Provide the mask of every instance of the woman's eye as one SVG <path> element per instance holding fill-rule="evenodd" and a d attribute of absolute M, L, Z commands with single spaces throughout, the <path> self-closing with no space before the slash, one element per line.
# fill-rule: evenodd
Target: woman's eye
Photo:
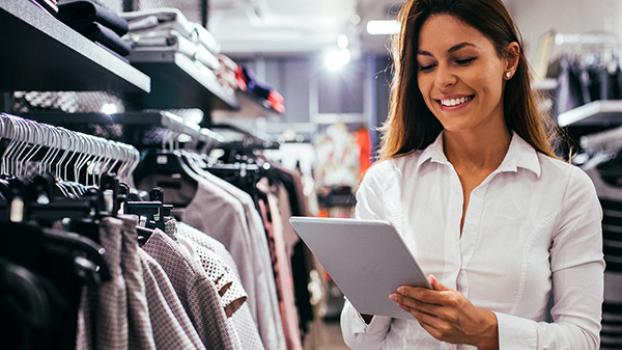
<path fill-rule="evenodd" d="M 477 58 L 474 57 L 470 57 L 470 58 L 461 59 L 457 59 L 454 61 L 460 65 L 467 65 L 472 62 Z"/>
<path fill-rule="evenodd" d="M 420 65 L 419 68 L 420 71 L 427 72 L 431 71 L 434 67 L 436 65 L 432 64 L 429 64 L 431 65 Z"/>

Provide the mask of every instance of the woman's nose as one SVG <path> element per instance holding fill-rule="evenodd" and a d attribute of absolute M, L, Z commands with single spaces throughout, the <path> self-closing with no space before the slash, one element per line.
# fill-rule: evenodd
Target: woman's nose
<path fill-rule="evenodd" d="M 456 84 L 458 79 L 456 75 L 452 71 L 446 67 L 442 67 L 440 64 L 436 72 L 435 83 L 439 89 L 446 88 L 452 86 Z"/>

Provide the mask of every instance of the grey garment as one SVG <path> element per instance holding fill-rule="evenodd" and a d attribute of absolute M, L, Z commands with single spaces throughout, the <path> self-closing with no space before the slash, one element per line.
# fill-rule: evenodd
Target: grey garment
<path fill-rule="evenodd" d="M 264 346 L 269 349 L 285 349 L 286 345 L 279 304 L 277 297 L 276 283 L 266 234 L 261 217 L 255 207 L 255 204 L 250 195 L 231 184 L 207 172 L 203 172 L 204 178 L 212 184 L 221 188 L 236 199 L 242 204 L 243 213 L 248 229 L 250 241 L 255 257 L 254 267 L 258 276 L 264 275 L 265 281 L 256 279 L 257 284 L 256 289 L 266 294 L 262 296 L 261 303 L 257 305 L 258 318 L 256 319 L 259 331 L 264 342 Z M 227 231 L 219 231 L 221 235 Z"/>
<path fill-rule="evenodd" d="M 239 280 L 239 275 L 235 261 L 231 255 L 221 243 L 204 233 L 184 223 L 178 223 L 178 229 L 179 235 L 189 238 L 198 245 L 202 246 L 218 255 L 229 268 L 234 280 L 234 285 L 240 285 L 239 288 L 243 289 Z M 231 321 L 236 331 L 240 338 L 242 345 L 245 350 L 263 350 L 264 348 L 257 326 L 252 317 L 248 303 L 244 303 L 236 313 L 231 317 Z"/>
<path fill-rule="evenodd" d="M 279 310 L 274 277 L 266 238 L 260 218 L 249 195 L 232 185 L 209 174 L 198 179 L 198 187 L 195 193 L 183 193 L 183 191 L 172 191 L 167 194 L 167 200 L 182 203 L 184 199 L 193 198 L 185 208 L 174 209 L 173 214 L 192 226 L 220 241 L 232 255 L 238 268 L 241 282 L 248 295 L 249 308 L 257 325 L 265 348 L 273 350 L 285 349 L 285 342 Z M 141 179 L 139 186 L 143 188 L 153 188 L 162 179 L 154 175 Z M 239 196 L 234 196 L 229 192 L 237 192 Z M 239 198 L 244 198 L 244 205 Z"/>
<path fill-rule="evenodd" d="M 220 303 L 227 317 L 231 317 L 247 300 L 247 296 L 239 283 L 235 284 L 231 274 L 227 269 L 223 261 L 213 252 L 206 248 L 196 244 L 186 237 L 181 236 L 178 241 L 181 248 L 189 251 L 189 255 L 201 265 L 207 277 L 213 282 L 220 297 Z"/>
<path fill-rule="evenodd" d="M 143 250 L 139 248 L 138 252 L 143 272 L 146 290 L 146 297 L 149 310 L 149 315 L 152 325 L 154 338 L 157 349 L 197 349 L 204 350 L 206 349 L 193 326 L 173 288 L 170 281 L 160 265 L 147 253 Z"/>
<path fill-rule="evenodd" d="M 163 268 L 170 280 L 182 304 L 204 345 L 209 349 L 242 349 L 234 329 L 230 324 L 220 304 L 220 298 L 215 286 L 205 274 L 201 267 L 194 261 L 190 260 L 179 248 L 175 242 L 159 230 L 155 230 L 149 239 L 143 246 L 143 250 L 153 257 Z"/>
<path fill-rule="evenodd" d="M 147 303 L 145 282 L 143 278 L 143 271 L 139 256 L 136 227 L 137 225 L 137 217 L 133 216 L 125 215 L 120 217 L 123 221 L 122 240 L 122 254 L 121 265 L 126 286 L 127 295 L 129 343 L 129 349 L 156 349 L 156 345 L 155 341 Z"/>
<path fill-rule="evenodd" d="M 244 304 L 248 297 L 237 276 L 233 271 L 215 251 L 211 249 L 205 244 L 200 243 L 206 235 L 198 231 L 192 230 L 179 230 L 180 244 L 186 240 L 197 255 L 202 266 L 207 275 L 216 286 L 221 298 L 221 303 L 227 316 L 230 317 Z"/>
<path fill-rule="evenodd" d="M 112 279 L 108 282 L 103 284 L 96 290 L 89 289 L 83 294 L 77 332 L 76 349 L 129 349 L 126 286 L 121 267 L 122 237 L 123 222 L 116 218 L 108 217 L 103 219 L 100 225 L 99 236 L 101 246 L 106 249 L 105 259 L 110 270 Z"/>

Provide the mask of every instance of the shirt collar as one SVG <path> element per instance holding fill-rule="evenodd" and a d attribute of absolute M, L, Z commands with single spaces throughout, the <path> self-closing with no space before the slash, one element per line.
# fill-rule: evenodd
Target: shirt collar
<path fill-rule="evenodd" d="M 511 143 L 504 159 L 498 168 L 495 172 L 517 172 L 519 168 L 523 168 L 532 172 L 539 178 L 542 171 L 536 150 L 527 142 L 513 131 L 512 134 Z M 444 152 L 443 141 L 443 132 L 441 132 L 433 143 L 424 149 L 421 154 L 416 165 L 417 169 L 429 160 L 430 161 L 443 164 L 449 164 Z"/>

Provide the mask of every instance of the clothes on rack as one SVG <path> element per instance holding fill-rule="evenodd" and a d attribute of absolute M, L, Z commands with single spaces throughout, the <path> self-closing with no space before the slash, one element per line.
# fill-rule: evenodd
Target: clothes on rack
<path fill-rule="evenodd" d="M 190 194 L 191 202 L 184 208 L 175 208 L 172 213 L 182 221 L 208 234 L 223 244 L 233 257 L 240 272 L 240 278 L 248 296 L 248 304 L 266 349 L 286 349 L 278 306 L 275 283 L 269 256 L 266 237 L 259 215 L 255 210 L 253 201 L 250 196 L 232 185 L 205 172 L 199 180 L 196 193 Z M 153 174 L 141 179 L 134 179 L 138 188 L 151 188 L 162 184 L 170 178 Z M 189 195 L 167 189 L 167 199 L 173 202 L 181 201 Z"/>
<path fill-rule="evenodd" d="M 622 99 L 622 74 L 620 70 L 620 65 L 616 58 L 609 61 L 599 61 L 597 60 L 592 63 L 586 63 L 585 59 L 562 56 L 549 67 L 549 75 L 557 79 L 558 85 L 554 93 L 554 111 L 555 115 L 565 112 L 593 101 L 602 100 L 607 100 Z"/>
<path fill-rule="evenodd" d="M 606 147 L 593 153 L 592 147 L 597 147 L 598 143 L 587 146 L 587 151 L 592 154 L 588 161 L 584 163 L 582 167 L 590 177 L 593 182 L 603 210 L 602 230 L 603 234 L 603 251 L 606 264 L 604 279 L 604 294 L 601 337 L 601 349 L 619 349 L 622 345 L 616 325 L 622 314 L 622 310 L 619 306 L 622 302 L 622 162 L 619 151 L 612 151 L 610 147 Z M 619 143 L 614 133 L 614 140 Z"/>

